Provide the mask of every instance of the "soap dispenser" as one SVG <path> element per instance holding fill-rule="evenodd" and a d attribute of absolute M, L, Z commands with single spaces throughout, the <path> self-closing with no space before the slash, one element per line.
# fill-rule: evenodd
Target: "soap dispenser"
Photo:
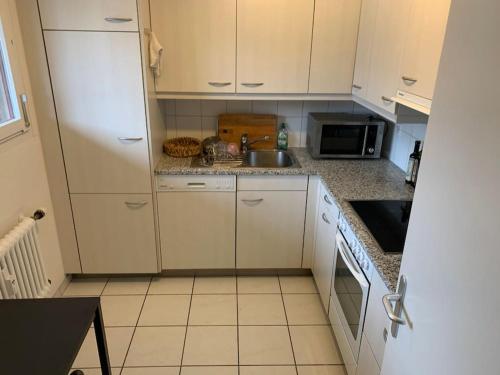
<path fill-rule="evenodd" d="M 285 123 L 282 123 L 279 128 L 278 132 L 277 143 L 277 148 L 280 150 L 287 150 L 288 146 L 288 131 Z"/>

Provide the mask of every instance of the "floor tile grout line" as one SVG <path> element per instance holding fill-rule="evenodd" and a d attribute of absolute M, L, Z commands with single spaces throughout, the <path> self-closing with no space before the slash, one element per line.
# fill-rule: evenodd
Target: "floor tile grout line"
<path fill-rule="evenodd" d="M 143 302 L 138 316 L 136 322 L 136 324 L 132 333 L 132 335 L 125 355 L 123 361 L 119 374 L 121 375 L 121 371 L 122 372 L 126 362 L 130 349 L 132 343 L 138 326 L 138 323 L 140 319 L 145 303 L 148 293 L 149 289 L 151 285 L 152 278 L 150 278 L 146 293 L 144 296 Z"/>
<path fill-rule="evenodd" d="M 280 277 L 278 275 L 278 281 L 281 293 L 281 297 L 287 325 L 286 325 L 289 336 L 290 344 L 294 361 L 295 369 L 296 374 L 298 375 L 298 370 L 293 343 L 291 336 L 290 327 L 288 323 L 288 318 L 285 304 L 283 296 Z"/>
<path fill-rule="evenodd" d="M 179 375 L 181 375 L 183 362 L 186 346 L 187 336 L 188 332 L 189 322 L 191 311 L 193 296 L 196 279 L 196 276 L 193 276 L 190 298 L 188 313 L 185 329 L 185 334 L 182 351 L 179 367 Z"/>

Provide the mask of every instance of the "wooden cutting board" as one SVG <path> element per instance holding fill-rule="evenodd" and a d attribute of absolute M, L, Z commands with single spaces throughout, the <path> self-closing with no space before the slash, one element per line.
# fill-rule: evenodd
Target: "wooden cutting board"
<path fill-rule="evenodd" d="M 251 149 L 275 149 L 277 142 L 277 115 L 245 114 L 220 114 L 218 121 L 218 135 L 223 141 L 236 143 L 238 146 L 240 145 L 241 135 L 247 133 L 250 143 L 254 139 L 268 135 L 271 139 L 268 141 L 262 141 L 251 145 Z"/>

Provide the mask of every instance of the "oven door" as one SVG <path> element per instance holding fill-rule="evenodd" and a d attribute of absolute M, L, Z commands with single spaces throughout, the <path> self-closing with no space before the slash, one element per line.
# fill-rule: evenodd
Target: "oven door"
<path fill-rule="evenodd" d="M 320 155 L 326 157 L 330 156 L 335 157 L 354 158 L 364 156 L 365 147 L 367 132 L 367 125 L 352 125 L 332 125 L 323 124 L 321 130 Z"/>
<path fill-rule="evenodd" d="M 333 280 L 332 297 L 345 333 L 355 359 L 358 359 L 366 308 L 370 285 L 364 274 L 351 253 L 346 241 L 340 232 L 336 235 L 335 264 Z"/>

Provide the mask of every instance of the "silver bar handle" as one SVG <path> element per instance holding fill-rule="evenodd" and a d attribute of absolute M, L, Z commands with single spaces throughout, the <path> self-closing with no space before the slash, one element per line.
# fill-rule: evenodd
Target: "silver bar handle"
<path fill-rule="evenodd" d="M 242 203 L 243 202 L 250 205 L 256 205 L 260 203 L 265 199 L 261 198 L 259 199 L 242 199 Z"/>
<path fill-rule="evenodd" d="M 261 82 L 245 82 L 240 84 L 243 86 L 253 88 L 262 86 L 265 84 Z"/>
<path fill-rule="evenodd" d="M 125 205 L 126 205 L 131 208 L 139 208 L 145 206 L 149 202 L 145 201 L 134 202 L 130 201 L 125 201 Z"/>
<path fill-rule="evenodd" d="M 112 17 L 111 17 L 106 17 L 103 19 L 107 22 L 112 23 L 121 23 L 132 22 L 133 20 L 133 18 Z"/>
<path fill-rule="evenodd" d="M 394 311 L 391 302 L 396 302 L 400 301 L 402 295 L 398 294 L 388 294 L 383 296 L 382 300 L 386 313 L 388 317 L 391 321 L 400 325 L 405 325 L 406 321 L 403 319 L 397 316 Z"/>
<path fill-rule="evenodd" d="M 324 213 L 322 213 L 322 218 L 325 223 L 330 224 L 331 224 L 331 223 L 326 216 L 326 214 Z"/>
<path fill-rule="evenodd" d="M 359 90 L 362 89 L 362 86 L 355 84 L 353 84 L 352 87 Z"/>
<path fill-rule="evenodd" d="M 206 183 L 200 182 L 188 182 L 187 185 L 188 188 L 195 189 L 204 189 L 206 187 Z"/>
<path fill-rule="evenodd" d="M 391 99 L 385 96 L 381 96 L 381 99 L 385 102 L 389 103 L 393 103 L 394 101 Z"/>
<path fill-rule="evenodd" d="M 411 85 L 417 82 L 417 79 L 412 78 L 407 76 L 403 76 L 401 77 L 404 82 L 406 83 L 404 84 Z"/>
<path fill-rule="evenodd" d="M 20 97 L 21 105 L 24 119 L 25 123 L 25 127 L 28 128 L 32 125 L 31 124 L 28 111 L 27 108 L 27 103 L 28 99 L 26 94 L 21 94 Z"/>
<path fill-rule="evenodd" d="M 123 141 L 139 141 L 143 140 L 143 137 L 118 137 L 118 140 Z"/>
<path fill-rule="evenodd" d="M 327 194 L 325 194 L 323 198 L 326 203 L 330 205 L 333 205 L 333 203 L 329 198 Z"/>
<path fill-rule="evenodd" d="M 215 87 L 224 87 L 228 86 L 232 84 L 232 82 L 208 82 L 209 85 Z"/>

